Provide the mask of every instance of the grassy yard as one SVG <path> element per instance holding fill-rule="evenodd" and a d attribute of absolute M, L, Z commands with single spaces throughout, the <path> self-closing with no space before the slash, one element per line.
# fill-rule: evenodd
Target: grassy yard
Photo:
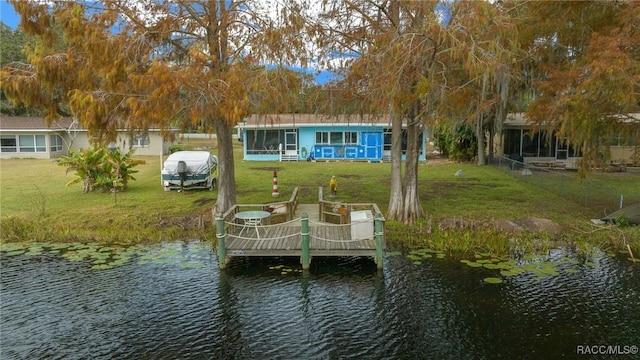
<path fill-rule="evenodd" d="M 75 177 L 52 160 L 18 159 L 0 160 L 0 215 L 2 220 L 3 240 L 15 241 L 40 240 L 85 241 L 101 241 L 124 244 L 170 240 L 178 238 L 214 237 L 210 222 L 211 209 L 216 199 L 216 191 L 197 190 L 181 192 L 163 190 L 160 177 L 161 161 L 159 157 L 138 157 L 146 162 L 137 167 L 136 180 L 131 182 L 127 191 L 119 193 L 82 193 L 82 185 L 64 186 Z M 603 210 L 599 208 L 588 208 L 531 184 L 528 180 L 512 175 L 489 166 L 480 167 L 470 164 L 459 164 L 442 161 L 430 161 L 419 165 L 420 200 L 426 212 L 435 220 L 446 218 L 462 218 L 480 221 L 531 217 L 548 218 L 566 227 L 582 226 L 591 218 L 600 217 Z M 375 202 L 385 213 L 388 206 L 390 173 L 390 165 L 385 163 L 339 162 L 242 162 L 240 143 L 237 143 L 236 160 L 237 203 L 272 203 L 273 170 L 277 170 L 280 200 L 290 198 L 294 187 L 300 188 L 300 203 L 316 203 L 319 186 L 327 188 L 332 174 L 339 178 L 337 202 Z M 639 175 L 599 174 L 597 179 L 608 187 L 624 190 L 629 194 L 640 194 Z M 191 140 L 184 146 L 193 149 L 216 149 L 210 140 Z M 459 178 L 453 175 L 460 169 L 465 174 Z M 575 179 L 567 187 L 580 186 Z"/>

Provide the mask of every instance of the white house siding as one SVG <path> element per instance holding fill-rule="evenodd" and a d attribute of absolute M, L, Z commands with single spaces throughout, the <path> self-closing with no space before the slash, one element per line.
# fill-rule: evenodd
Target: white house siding
<path fill-rule="evenodd" d="M 169 154 L 169 148 L 172 142 L 165 141 L 159 132 L 148 131 L 149 143 L 141 146 L 132 145 L 128 134 L 122 133 L 118 136 L 117 141 L 109 145 L 109 147 L 118 147 L 122 153 L 127 153 L 130 149 L 135 148 L 135 155 L 146 156 L 156 156 L 160 154 L 166 155 Z M 83 149 L 87 149 L 91 147 L 89 140 L 85 131 L 78 132 L 78 133 L 73 141 L 72 148 L 78 150 Z"/>
<path fill-rule="evenodd" d="M 64 133 L 36 131 L 1 131 L 0 134 L 3 137 L 15 137 L 16 144 L 15 151 L 7 151 L 8 148 L 0 149 L 0 159 L 22 158 L 45 159 L 49 159 L 54 158 L 66 152 L 66 148 L 63 141 L 63 151 L 51 151 L 51 135 L 60 135 L 64 140 Z M 37 139 L 44 139 L 44 144 L 40 143 L 41 144 L 26 145 L 24 141 L 21 144 L 21 138 L 30 137 L 37 143 Z M 30 150 L 25 150 L 27 148 Z"/>
<path fill-rule="evenodd" d="M 62 155 L 68 155 L 70 147 L 77 151 L 92 148 L 87 135 L 87 130 L 78 126 L 78 122 L 70 118 L 61 118 L 48 123 L 41 117 L 19 116 L 4 116 L 0 117 L 0 134 L 5 138 L 0 149 L 0 159 L 21 158 L 52 159 Z M 118 132 L 118 140 L 111 146 L 118 146 L 122 152 L 127 152 L 132 148 L 136 149 L 135 155 L 147 155 L 156 156 L 160 154 L 165 155 L 169 153 L 169 148 L 172 143 L 163 139 L 159 129 L 147 129 L 148 139 L 140 144 L 132 144 L 132 139 L 128 132 L 124 131 Z M 19 136 L 23 136 L 24 145 L 28 145 L 30 141 L 27 137 L 32 137 L 33 151 L 29 151 L 27 146 L 23 146 L 22 152 Z M 52 144 L 51 135 L 58 135 L 62 140 Z M 52 145 L 56 146 L 52 150 Z"/>

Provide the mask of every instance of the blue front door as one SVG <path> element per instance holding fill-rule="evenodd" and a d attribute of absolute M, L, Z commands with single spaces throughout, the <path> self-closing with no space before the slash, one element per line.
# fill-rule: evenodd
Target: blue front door
<path fill-rule="evenodd" d="M 382 159 L 382 142 L 383 138 L 381 132 L 361 132 L 361 145 L 364 150 L 364 158 L 375 160 Z"/>

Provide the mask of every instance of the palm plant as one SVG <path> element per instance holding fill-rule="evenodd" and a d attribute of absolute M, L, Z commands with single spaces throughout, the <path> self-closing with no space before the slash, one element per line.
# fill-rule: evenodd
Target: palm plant
<path fill-rule="evenodd" d="M 65 185 L 69 186 L 83 181 L 83 193 L 90 192 L 102 172 L 102 166 L 105 152 L 103 148 L 94 148 L 96 149 L 81 150 L 79 153 L 70 148 L 70 156 L 62 156 L 58 158 L 58 165 L 67 167 L 66 172 L 74 171 L 77 177 Z"/>
<path fill-rule="evenodd" d="M 129 180 L 137 180 L 132 175 L 139 171 L 132 169 L 136 166 L 144 163 L 144 161 L 133 159 L 133 155 L 136 149 L 132 149 L 127 152 L 122 154 L 119 148 L 112 149 L 113 150 L 106 152 L 105 161 L 110 169 L 109 173 L 111 176 L 113 186 L 116 191 L 121 187 L 124 191 L 127 189 Z"/>
<path fill-rule="evenodd" d="M 61 156 L 58 160 L 58 165 L 67 167 L 67 172 L 74 171 L 77 177 L 65 185 L 69 186 L 83 181 L 83 192 L 86 193 L 96 189 L 101 189 L 107 191 L 111 190 L 116 191 L 126 189 L 130 180 L 136 180 L 133 176 L 137 171 L 132 169 L 145 161 L 133 159 L 134 148 L 123 154 L 118 147 L 112 150 L 107 150 L 103 147 L 99 147 L 77 152 L 71 149 L 69 156 Z"/>

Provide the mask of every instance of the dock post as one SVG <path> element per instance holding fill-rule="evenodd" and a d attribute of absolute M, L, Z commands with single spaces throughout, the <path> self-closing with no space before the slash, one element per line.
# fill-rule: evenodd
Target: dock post
<path fill-rule="evenodd" d="M 303 270 L 308 270 L 310 267 L 310 259 L 309 236 L 309 219 L 307 213 L 303 213 L 301 216 L 301 262 Z"/>
<path fill-rule="evenodd" d="M 225 236 L 224 224 L 224 220 L 221 214 L 216 214 L 216 228 L 217 248 L 217 252 L 220 270 L 226 268 L 227 259 L 226 255 Z"/>
<path fill-rule="evenodd" d="M 375 220 L 375 226 L 376 248 L 376 257 L 375 262 L 378 269 L 383 269 L 383 248 L 384 244 L 383 237 L 383 219 L 381 214 L 377 214 Z"/>

